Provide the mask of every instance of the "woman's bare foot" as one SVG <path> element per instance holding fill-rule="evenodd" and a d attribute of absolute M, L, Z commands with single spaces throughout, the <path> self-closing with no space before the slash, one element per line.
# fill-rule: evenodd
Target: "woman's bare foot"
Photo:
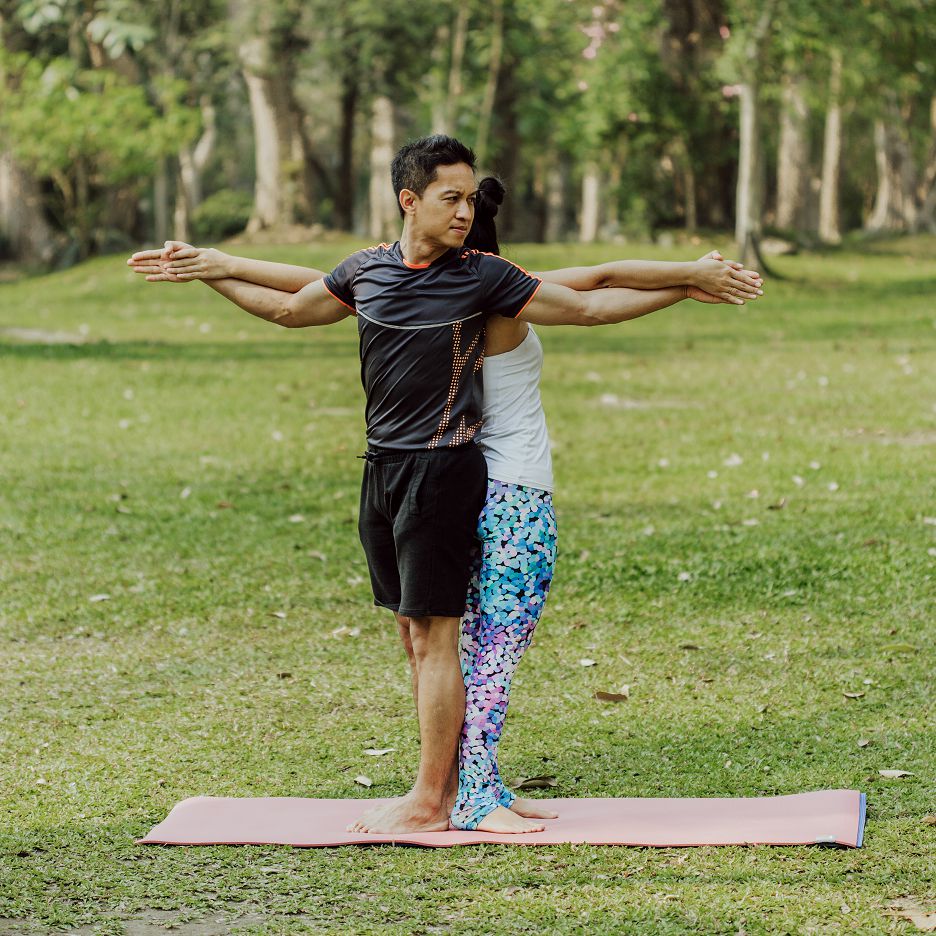
<path fill-rule="evenodd" d="M 543 805 L 540 801 L 533 799 L 526 799 L 517 797 L 510 807 L 510 810 L 520 816 L 532 819 L 554 819 L 558 818 L 558 813 L 551 809 Z"/>
<path fill-rule="evenodd" d="M 442 805 L 433 807 L 411 793 L 365 812 L 359 820 L 346 829 L 350 832 L 381 834 L 398 834 L 435 831 L 446 831 L 449 827 L 449 816 Z"/>
<path fill-rule="evenodd" d="M 538 832 L 544 831 L 545 827 L 542 823 L 532 822 L 515 813 L 498 805 L 494 810 L 485 817 L 477 826 L 477 830 L 492 833 L 508 834 Z"/>

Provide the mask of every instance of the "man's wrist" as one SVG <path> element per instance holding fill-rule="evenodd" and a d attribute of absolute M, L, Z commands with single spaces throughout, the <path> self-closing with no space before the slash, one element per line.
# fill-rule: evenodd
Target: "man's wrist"
<path fill-rule="evenodd" d="M 702 272 L 702 261 L 695 261 L 687 264 L 687 274 L 685 280 L 685 285 L 701 287 L 699 280 Z"/>
<path fill-rule="evenodd" d="M 223 271 L 222 278 L 244 279 L 242 264 L 242 258 L 235 256 L 229 255 L 221 251 L 216 251 L 218 255 L 218 259 Z"/>

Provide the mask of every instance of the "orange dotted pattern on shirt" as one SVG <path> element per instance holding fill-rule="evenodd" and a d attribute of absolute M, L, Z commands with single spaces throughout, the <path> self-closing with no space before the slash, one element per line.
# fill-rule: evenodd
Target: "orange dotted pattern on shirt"
<path fill-rule="evenodd" d="M 456 399 L 461 378 L 467 364 L 484 335 L 483 330 L 476 335 L 466 349 L 462 351 L 462 326 L 460 322 L 452 324 L 453 334 L 453 361 L 452 376 L 449 390 L 439 426 L 428 445 L 430 449 L 438 447 L 448 431 L 450 426 L 452 408 Z M 449 446 L 456 446 L 464 444 L 471 440 L 482 425 L 481 420 L 469 426 L 462 415 Z M 483 351 L 473 367 L 473 372 L 477 372 L 483 364 Z"/>

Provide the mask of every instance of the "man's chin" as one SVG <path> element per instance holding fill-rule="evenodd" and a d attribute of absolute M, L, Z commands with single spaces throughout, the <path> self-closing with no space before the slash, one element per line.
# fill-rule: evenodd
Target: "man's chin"
<path fill-rule="evenodd" d="M 459 247 L 463 245 L 469 231 L 463 231 L 449 230 L 444 241 L 445 245 L 451 247 Z"/>

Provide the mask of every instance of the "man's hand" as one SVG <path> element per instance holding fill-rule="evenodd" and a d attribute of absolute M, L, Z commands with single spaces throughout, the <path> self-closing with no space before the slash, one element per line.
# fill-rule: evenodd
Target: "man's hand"
<path fill-rule="evenodd" d="M 744 300 L 735 298 L 731 299 L 725 299 L 707 292 L 695 286 L 686 286 L 686 298 L 696 301 L 708 304 L 744 304 Z"/>
<path fill-rule="evenodd" d="M 187 282 L 197 279 L 206 280 L 227 278 L 232 275 L 231 257 L 213 248 L 201 248 L 179 241 L 167 241 L 162 249 L 143 251 L 133 254 L 127 263 L 135 272 L 145 276 L 148 281 Z"/>
<path fill-rule="evenodd" d="M 763 280 L 759 273 L 744 269 L 742 264 L 735 261 L 726 261 L 720 252 L 715 249 L 696 261 L 697 270 L 691 285 L 720 301 L 743 305 L 745 301 L 754 300 L 763 294 Z M 702 299 L 691 293 L 689 298 L 711 303 L 712 299 Z"/>

